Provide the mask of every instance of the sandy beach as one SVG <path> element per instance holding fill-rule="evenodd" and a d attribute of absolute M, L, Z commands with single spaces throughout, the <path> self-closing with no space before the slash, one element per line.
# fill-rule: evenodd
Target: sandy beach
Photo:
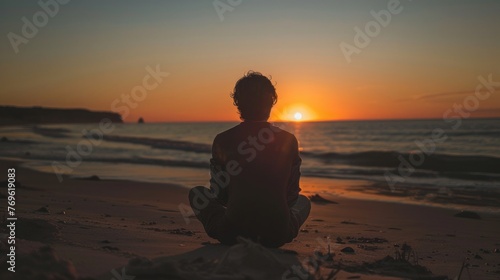
<path fill-rule="evenodd" d="M 120 268 L 133 259 L 146 258 L 157 264 L 183 260 L 192 261 L 200 257 L 210 260 L 219 259 L 230 248 L 219 245 L 205 234 L 201 225 L 196 219 L 190 218 L 188 224 L 179 210 L 179 205 L 187 203 L 187 188 L 179 185 L 110 180 L 74 179 L 67 178 L 61 183 L 54 174 L 43 173 L 20 167 L 20 161 L 2 160 L 0 164 L 1 169 L 16 168 L 16 179 L 20 184 L 16 189 L 16 211 L 18 218 L 16 230 L 16 274 L 6 273 L 6 267 L 2 268 L 2 279 L 27 279 L 20 276 L 29 271 L 42 271 L 54 275 L 59 270 L 68 278 L 112 279 L 122 274 Z M 438 207 L 412 205 L 393 202 L 353 199 L 320 193 L 322 197 L 335 203 L 313 202 L 312 212 L 299 235 L 292 243 L 272 252 L 278 259 L 291 267 L 300 263 L 304 264 L 318 251 L 326 255 L 329 238 L 333 265 L 329 269 L 327 265 L 320 267 L 320 275 L 326 275 L 333 270 L 340 269 L 336 279 L 389 279 L 385 268 L 369 265 L 388 256 L 395 257 L 397 249 L 401 252 L 405 243 L 411 248 L 409 260 L 429 270 L 428 275 L 445 276 L 451 279 L 459 275 L 463 262 L 469 264 L 462 270 L 462 278 L 470 272 L 474 279 L 498 279 L 500 275 L 500 217 L 498 213 L 476 212 L 481 219 L 455 217 L 457 210 Z M 58 266 L 36 265 L 37 261 L 24 256 L 47 245 L 53 250 L 44 254 L 56 255 Z M 319 191 L 306 179 L 302 185 L 304 195 L 314 195 Z M 281 279 L 302 279 L 292 273 L 283 274 Z M 2 247 L 6 246 L 7 231 L 2 226 Z M 2 188 L 2 208 L 6 208 L 6 190 Z M 414 276 L 406 276 L 411 279 L 447 279 L 443 278 L 418 278 Z M 3 172 L 0 181 L 6 182 L 7 176 Z M 36 253 L 43 256 L 43 250 Z M 135 279 L 143 279 L 139 274 Z"/>
<path fill-rule="evenodd" d="M 364 1 L 245 1 L 241 0 L 183 1 L 118 1 L 20 0 L 0 2 L 2 83 L 0 107 L 0 280 L 331 280 L 335 279 L 500 280 L 500 38 L 498 34 L 500 1 L 432 1 L 392 0 Z"/>

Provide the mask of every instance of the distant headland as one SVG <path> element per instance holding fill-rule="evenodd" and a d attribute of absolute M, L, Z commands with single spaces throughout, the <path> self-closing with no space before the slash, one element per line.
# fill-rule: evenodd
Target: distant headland
<path fill-rule="evenodd" d="M 124 123 L 121 117 L 118 113 L 102 111 L 92 111 L 85 109 L 65 109 L 59 108 L 29 107 L 5 106 L 0 106 L 0 125 L 13 125 L 36 124 L 57 124 L 80 123 L 97 123 L 104 119 L 108 119 L 114 123 Z"/>

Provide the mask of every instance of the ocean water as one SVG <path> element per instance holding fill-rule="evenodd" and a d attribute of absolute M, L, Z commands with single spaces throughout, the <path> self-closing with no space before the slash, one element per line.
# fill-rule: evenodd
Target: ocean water
<path fill-rule="evenodd" d="M 358 180 L 385 185 L 391 188 L 406 188 L 414 186 L 425 186 L 438 189 L 449 188 L 500 189 L 500 119 L 473 119 L 450 123 L 440 120 L 362 121 L 275 123 L 279 127 L 295 134 L 299 142 L 303 164 L 301 170 L 303 177 Z M 205 185 L 209 179 L 208 168 L 212 141 L 216 134 L 233 126 L 238 123 L 157 123 L 153 124 L 115 124 L 113 131 L 103 134 L 103 139 L 97 134 L 88 133 L 99 128 L 98 124 L 72 125 L 49 125 L 14 127 L 0 127 L 0 137 L 6 137 L 0 144 L 0 156 L 26 159 L 28 167 L 40 170 L 78 177 L 96 175 L 102 178 L 134 180 L 138 181 L 179 183 L 186 186 Z"/>

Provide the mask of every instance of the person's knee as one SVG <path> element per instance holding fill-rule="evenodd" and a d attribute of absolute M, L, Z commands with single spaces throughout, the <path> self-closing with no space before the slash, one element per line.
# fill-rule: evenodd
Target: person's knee
<path fill-rule="evenodd" d="M 304 195 L 300 194 L 298 196 L 298 201 L 305 202 L 303 203 L 308 202 L 310 203 L 310 202 L 309 198 Z"/>
<path fill-rule="evenodd" d="M 192 208 L 197 210 L 201 210 L 205 208 L 208 204 L 209 200 L 206 194 L 205 190 L 207 190 L 205 187 L 201 186 L 197 186 L 192 188 L 189 192 L 189 201 Z"/>
<path fill-rule="evenodd" d="M 309 199 L 305 196 L 300 194 L 297 200 L 297 201 L 293 207 L 292 206 L 292 211 L 295 215 L 298 221 L 299 226 L 303 225 L 303 224 L 309 216 L 311 208 L 311 203 Z"/>
<path fill-rule="evenodd" d="M 204 187 L 202 186 L 196 186 L 192 188 L 191 188 L 189 192 L 189 200 L 192 201 L 192 200 L 197 194 L 198 193 L 203 193 L 203 191 Z"/>
<path fill-rule="evenodd" d="M 307 209 L 308 214 L 309 213 L 311 208 L 311 201 L 307 197 L 303 195 L 299 195 L 297 200 L 297 204 L 301 205 L 301 207 Z"/>

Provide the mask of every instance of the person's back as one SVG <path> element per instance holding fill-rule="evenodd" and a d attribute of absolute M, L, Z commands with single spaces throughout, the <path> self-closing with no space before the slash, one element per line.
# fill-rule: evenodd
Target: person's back
<path fill-rule="evenodd" d="M 226 214 L 231 221 L 241 229 L 256 238 L 282 240 L 286 239 L 289 218 L 288 199 L 290 191 L 288 183 L 292 170 L 292 165 L 300 160 L 298 153 L 297 141 L 293 135 L 276 127 L 271 126 L 268 122 L 250 122 L 246 121 L 235 127 L 218 135 L 214 141 L 213 156 L 214 161 L 224 166 L 233 159 L 238 163 L 240 173 L 235 176 L 230 176 L 229 182 L 226 187 L 227 197 L 227 210 Z M 292 190 L 292 199 L 297 199 L 299 188 Z"/>
<path fill-rule="evenodd" d="M 190 202 L 195 212 L 210 236 L 228 244 L 234 243 L 237 236 L 243 236 L 258 241 L 267 246 L 277 247 L 294 239 L 300 227 L 309 214 L 310 202 L 303 196 L 299 196 L 300 159 L 297 140 L 293 135 L 267 122 L 271 109 L 277 98 L 274 87 L 267 78 L 257 73 L 250 73 L 237 82 L 233 95 L 234 103 L 238 107 L 243 123 L 221 133 L 214 139 L 211 164 L 211 193 L 202 187 L 196 187 L 190 193 Z M 211 198 L 209 203 L 200 203 L 200 193 Z"/>

